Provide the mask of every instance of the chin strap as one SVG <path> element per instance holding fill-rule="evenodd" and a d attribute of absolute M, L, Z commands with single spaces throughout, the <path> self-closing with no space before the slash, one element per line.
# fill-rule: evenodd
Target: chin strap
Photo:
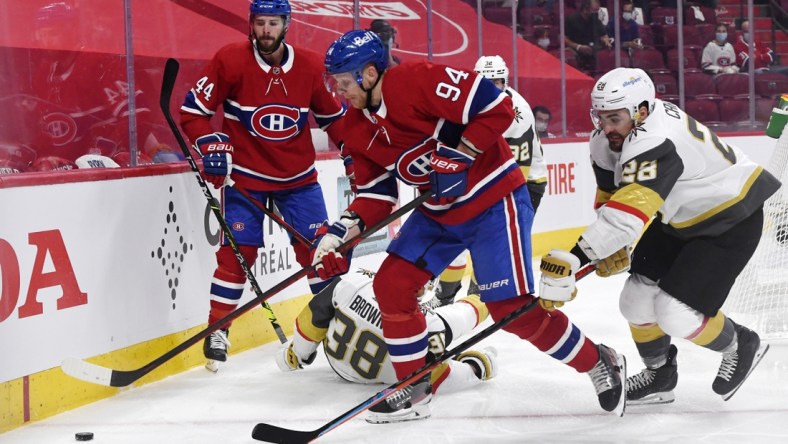
<path fill-rule="evenodd" d="M 372 105 L 372 95 L 371 93 L 381 80 L 384 73 L 377 71 L 377 67 L 376 69 L 378 75 L 373 85 L 369 89 L 365 89 L 362 84 L 359 85 L 362 90 L 367 94 L 366 104 L 365 108 L 371 112 L 376 111 Z"/>

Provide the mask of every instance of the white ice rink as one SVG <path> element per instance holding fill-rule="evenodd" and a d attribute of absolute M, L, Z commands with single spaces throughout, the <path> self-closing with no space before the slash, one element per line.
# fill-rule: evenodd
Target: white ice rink
<path fill-rule="evenodd" d="M 622 419 L 601 411 L 589 378 L 541 354 L 533 346 L 501 331 L 482 343 L 498 348 L 500 375 L 472 390 L 433 398 L 431 419 L 392 425 L 369 425 L 360 416 L 322 437 L 318 442 L 335 443 L 523 443 L 527 442 L 570 443 L 788 443 L 788 345 L 773 344 L 759 367 L 733 398 L 725 403 L 710 389 L 720 362 L 720 355 L 677 339 L 679 382 L 674 403 L 660 406 L 629 407 Z M 313 365 L 300 372 L 281 373 L 272 358 L 279 344 L 269 344 L 232 357 L 216 375 L 200 367 L 146 386 L 126 390 L 117 396 L 0 435 L 0 443 L 73 444 L 75 432 L 93 431 L 95 444 L 152 443 L 252 443 L 251 432 L 256 423 L 263 422 L 303 430 L 315 430 L 384 387 L 355 385 L 339 381 L 320 354 Z M 590 339 L 612 346 L 627 355 L 630 375 L 639 372 L 642 366 L 625 322 L 617 310 L 617 298 L 625 276 L 602 279 L 592 275 L 578 283 L 578 298 L 564 310 Z"/>

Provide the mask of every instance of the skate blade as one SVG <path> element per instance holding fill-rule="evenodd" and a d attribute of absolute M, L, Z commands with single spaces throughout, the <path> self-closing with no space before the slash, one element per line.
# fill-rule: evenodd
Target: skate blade
<path fill-rule="evenodd" d="M 625 356 L 621 354 L 617 354 L 617 360 L 621 363 L 620 366 L 621 389 L 621 397 L 619 403 L 613 411 L 613 413 L 622 418 L 626 410 L 627 400 L 626 396 L 627 390 L 627 369 L 626 360 Z"/>
<path fill-rule="evenodd" d="M 205 366 L 206 369 L 214 373 L 217 373 L 219 369 L 219 361 L 217 361 L 209 359 L 206 363 Z"/>
<path fill-rule="evenodd" d="M 399 413 L 385 414 L 377 414 L 373 412 L 370 412 L 365 419 L 366 422 L 372 424 L 382 424 L 397 423 L 411 421 L 422 420 L 430 418 L 431 414 L 429 407 L 425 409 L 413 409 Z"/>
<path fill-rule="evenodd" d="M 675 396 L 672 390 L 667 392 L 654 393 L 637 400 L 628 400 L 627 404 L 631 406 L 644 405 L 654 405 L 671 403 L 675 401 Z"/>
<path fill-rule="evenodd" d="M 762 343 L 755 355 L 753 359 L 753 363 L 750 368 L 747 374 L 737 386 L 730 392 L 726 394 L 721 395 L 722 399 L 725 401 L 729 400 L 740 388 L 744 383 L 752 372 L 759 364 L 766 353 L 769 349 L 769 344 L 764 344 Z"/>

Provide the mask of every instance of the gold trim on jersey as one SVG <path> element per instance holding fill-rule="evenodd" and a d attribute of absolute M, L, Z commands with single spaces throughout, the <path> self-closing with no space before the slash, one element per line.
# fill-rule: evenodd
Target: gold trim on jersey
<path fill-rule="evenodd" d="M 726 318 L 724 314 L 719 310 L 713 318 L 705 318 L 702 327 L 687 338 L 694 343 L 701 346 L 706 346 L 710 344 L 722 334 Z"/>
<path fill-rule="evenodd" d="M 672 221 L 668 224 L 676 229 L 683 229 L 697 224 L 711 218 L 725 210 L 737 204 L 746 198 L 748 195 L 752 186 L 758 178 L 763 170 L 763 167 L 758 166 L 743 185 L 740 193 L 735 197 L 692 218 L 682 222 L 674 222 Z"/>
<path fill-rule="evenodd" d="M 610 202 L 616 202 L 620 204 L 640 211 L 645 217 L 645 222 L 653 216 L 659 209 L 663 205 L 664 201 L 660 195 L 655 191 L 639 184 L 633 183 L 625 186 L 612 195 Z"/>
<path fill-rule="evenodd" d="M 312 312 L 308 304 L 299 314 L 296 319 L 296 325 L 299 332 L 312 342 L 321 342 L 326 337 L 328 329 L 316 327 L 312 322 Z"/>
<path fill-rule="evenodd" d="M 483 321 L 489 316 L 489 311 L 485 304 L 480 300 L 480 295 L 472 294 L 458 300 L 457 302 L 464 302 L 469 304 L 474 307 L 477 314 L 477 320 L 476 325 L 480 324 Z"/>
<path fill-rule="evenodd" d="M 595 208 L 598 208 L 605 204 L 610 200 L 614 193 L 604 191 L 598 187 L 596 191 L 595 204 Z"/>
<path fill-rule="evenodd" d="M 658 340 L 666 335 L 656 323 L 641 325 L 629 323 L 630 329 L 633 340 L 637 343 L 642 344 Z"/>

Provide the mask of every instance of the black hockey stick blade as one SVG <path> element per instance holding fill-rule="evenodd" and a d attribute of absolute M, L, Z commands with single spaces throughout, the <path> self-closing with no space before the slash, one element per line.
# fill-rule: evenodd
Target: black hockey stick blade
<path fill-rule="evenodd" d="M 284 428 L 265 423 L 259 423 L 253 428 L 252 435 L 253 439 L 266 442 L 291 444 L 311 442 L 377 404 L 393 393 L 407 386 L 435 368 L 442 363 L 460 354 L 488 337 L 535 307 L 540 301 L 536 298 L 529 302 L 450 350 L 448 350 L 435 361 L 427 364 L 418 370 L 391 385 L 317 429 L 310 431 L 301 431 Z M 580 280 L 594 270 L 595 266 L 590 263 L 579 270 L 575 275 L 576 280 Z"/>
<path fill-rule="evenodd" d="M 309 266 L 300 270 L 222 318 L 211 324 L 182 343 L 140 368 L 126 371 L 110 369 L 75 358 L 68 358 L 63 361 L 61 368 L 66 374 L 84 381 L 107 386 L 118 387 L 124 387 L 133 383 L 195 344 L 207 337 L 222 326 L 240 316 L 315 270 L 315 266 Z M 345 251 L 416 208 L 431 197 L 432 193 L 425 193 L 404 205 L 381 221 L 339 246 L 337 250 L 341 252 Z"/>

